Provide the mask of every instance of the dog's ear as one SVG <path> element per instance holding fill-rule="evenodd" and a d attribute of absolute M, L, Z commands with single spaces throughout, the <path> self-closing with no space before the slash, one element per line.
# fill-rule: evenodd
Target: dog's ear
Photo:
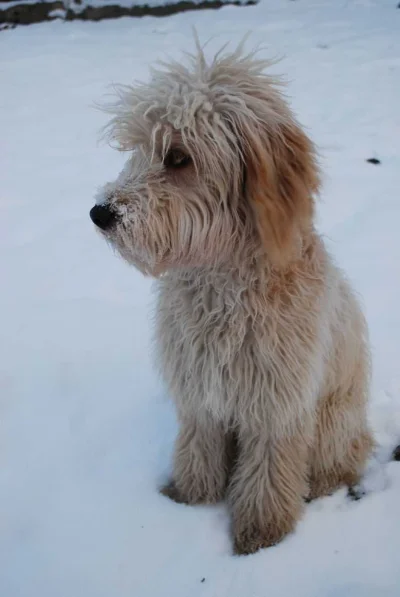
<path fill-rule="evenodd" d="M 246 194 L 255 218 L 255 225 L 266 253 L 276 267 L 283 267 L 295 257 L 301 245 L 301 236 L 311 225 L 314 205 L 313 194 L 317 192 L 319 187 L 319 177 L 313 144 L 294 120 L 277 122 L 267 129 L 260 121 L 242 131 L 246 137 L 244 154 L 246 173 Z"/>

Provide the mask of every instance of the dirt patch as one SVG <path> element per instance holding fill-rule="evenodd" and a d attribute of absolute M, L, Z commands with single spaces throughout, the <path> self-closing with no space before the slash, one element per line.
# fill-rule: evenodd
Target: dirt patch
<path fill-rule="evenodd" d="M 236 0 L 229 0 L 225 2 L 218 0 L 210 0 L 197 3 L 185 0 L 160 6 L 137 5 L 129 7 L 112 4 L 101 6 L 87 6 L 78 12 L 66 8 L 63 2 L 59 0 L 51 2 L 39 2 L 32 4 L 21 3 L 7 7 L 6 2 L 2 2 L 3 6 L 0 10 L 0 26 L 4 28 L 52 20 L 59 18 L 66 21 L 77 20 L 89 20 L 94 21 L 125 16 L 139 17 L 150 16 L 160 17 L 173 15 L 182 12 L 209 9 L 218 9 L 226 5 L 245 6 L 258 4 L 255 0 L 247 0 L 243 2 Z"/>

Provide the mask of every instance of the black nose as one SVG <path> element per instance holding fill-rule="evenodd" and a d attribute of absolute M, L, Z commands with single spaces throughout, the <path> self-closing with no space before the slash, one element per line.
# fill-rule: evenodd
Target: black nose
<path fill-rule="evenodd" d="M 103 230 L 107 229 L 111 226 L 115 219 L 115 213 L 106 205 L 95 205 L 90 211 L 90 217 L 94 224 Z"/>

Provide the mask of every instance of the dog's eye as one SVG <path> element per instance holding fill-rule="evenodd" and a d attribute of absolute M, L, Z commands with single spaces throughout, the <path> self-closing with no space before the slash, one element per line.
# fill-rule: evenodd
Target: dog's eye
<path fill-rule="evenodd" d="M 184 167 L 188 165 L 191 161 L 190 156 L 179 149 L 173 149 L 168 152 L 163 161 L 164 165 L 168 168 L 172 168 L 176 169 Z"/>

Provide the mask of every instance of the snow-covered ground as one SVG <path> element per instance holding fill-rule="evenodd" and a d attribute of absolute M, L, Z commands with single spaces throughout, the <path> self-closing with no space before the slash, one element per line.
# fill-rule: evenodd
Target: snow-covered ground
<path fill-rule="evenodd" d="M 400 597 L 400 463 L 386 463 L 390 450 L 400 439 L 400 15 L 394 0 L 265 0 L 259 6 L 182 14 L 167 19 L 125 19 L 95 23 L 52 23 L 5 31 L 0 36 L 1 226 L 0 473 L 0 596 L 7 597 Z M 318 223 L 336 257 L 363 296 L 374 352 L 372 420 L 381 444 L 366 481 L 371 492 L 359 502 L 348 502 L 343 491 L 311 504 L 296 532 L 276 547 L 245 558 L 232 557 L 226 506 L 189 508 L 171 503 L 156 492 L 168 473 L 176 425 L 173 409 L 151 363 L 151 283 L 114 256 L 94 231 L 87 215 L 97 186 L 117 175 L 124 156 L 96 143 L 98 130 L 106 118 L 91 105 L 102 98 L 108 84 L 147 77 L 148 64 L 167 54 L 175 57 L 192 46 L 191 25 L 196 24 L 201 39 L 212 37 L 209 54 L 227 40 L 235 42 L 251 30 L 251 43 L 264 42 L 264 56 L 287 56 L 274 70 L 287 74 L 294 109 L 320 147 L 325 182 Z M 380 166 L 365 162 L 372 156 L 381 160 Z"/>

